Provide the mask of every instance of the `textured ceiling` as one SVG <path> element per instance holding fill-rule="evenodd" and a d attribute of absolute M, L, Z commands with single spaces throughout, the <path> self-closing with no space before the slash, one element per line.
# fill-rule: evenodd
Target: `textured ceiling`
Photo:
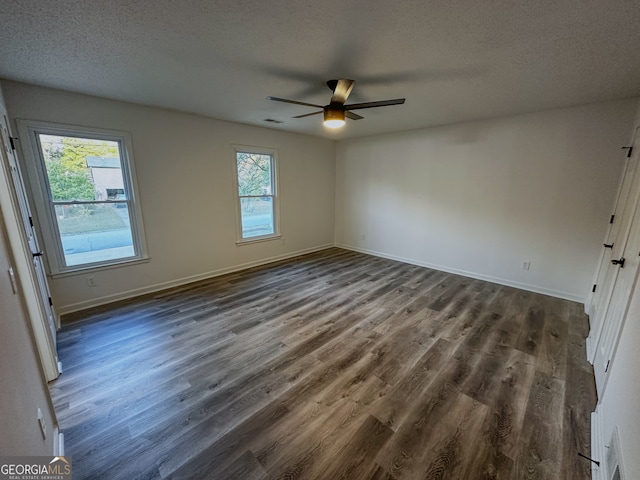
<path fill-rule="evenodd" d="M 537 0 L 533 1 L 423 0 L 189 0 L 81 1 L 63 0 L 0 0 L 0 77 L 72 91 L 201 114 L 210 117 L 331 138 L 344 138 L 390 132 L 640 95 L 640 2 L 619 0 Z M 357 102 L 406 97 L 405 105 L 358 111 L 366 119 L 348 122 L 338 133 L 322 128 L 320 115 L 297 120 L 290 117 L 312 111 L 307 107 L 269 102 L 264 98 L 270 95 L 326 105 L 331 94 L 324 81 L 340 77 L 357 80 L 349 102 Z M 264 123 L 267 118 L 281 120 L 282 124 Z"/>

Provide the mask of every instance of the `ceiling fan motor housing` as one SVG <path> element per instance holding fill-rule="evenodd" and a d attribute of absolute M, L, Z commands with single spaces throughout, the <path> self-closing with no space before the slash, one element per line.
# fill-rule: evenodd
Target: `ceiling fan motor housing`
<path fill-rule="evenodd" d="M 345 121 L 345 109 L 344 105 L 337 102 L 333 102 L 328 105 L 324 107 L 324 121 L 335 120 L 340 120 Z"/>

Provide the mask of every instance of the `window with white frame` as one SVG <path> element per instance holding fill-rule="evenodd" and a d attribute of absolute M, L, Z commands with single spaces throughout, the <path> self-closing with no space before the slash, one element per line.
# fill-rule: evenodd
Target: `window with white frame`
<path fill-rule="evenodd" d="M 30 141 L 24 143 L 36 162 L 27 162 L 29 176 L 37 213 L 47 249 L 49 265 L 53 274 L 142 260 L 146 256 L 140 208 L 136 200 L 135 181 L 130 146 L 130 138 L 127 133 L 41 123 L 20 121 L 19 125 Z"/>
<path fill-rule="evenodd" d="M 279 237 L 278 224 L 278 203 L 276 173 L 276 156 L 275 151 L 248 147 L 234 147 L 238 213 L 238 243 Z"/>

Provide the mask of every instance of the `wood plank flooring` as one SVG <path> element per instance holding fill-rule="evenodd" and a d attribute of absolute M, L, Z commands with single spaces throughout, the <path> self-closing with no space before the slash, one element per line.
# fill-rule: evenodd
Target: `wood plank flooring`
<path fill-rule="evenodd" d="M 282 262 L 255 268 L 78 314 L 68 318 L 59 336 L 59 353 L 65 372 L 50 386 L 68 453 L 73 459 L 74 479 L 385 479 L 542 479 L 589 480 L 591 465 L 577 454 L 590 452 L 589 415 L 596 403 L 592 369 L 585 359 L 586 318 L 580 304 L 442 272 L 334 248 Z"/>

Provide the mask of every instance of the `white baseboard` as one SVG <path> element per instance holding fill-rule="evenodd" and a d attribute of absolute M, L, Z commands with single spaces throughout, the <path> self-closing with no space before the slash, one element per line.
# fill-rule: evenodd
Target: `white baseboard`
<path fill-rule="evenodd" d="M 593 301 L 593 292 L 589 292 L 589 293 L 585 300 L 584 305 L 584 309 L 585 313 L 589 316 L 591 316 L 593 312 L 593 306 L 594 308 Z"/>
<path fill-rule="evenodd" d="M 586 350 L 587 360 L 592 366 L 595 360 L 595 352 L 596 354 L 594 342 L 591 336 L 592 332 L 591 330 L 589 336 L 587 336 L 586 341 Z"/>
<path fill-rule="evenodd" d="M 119 293 L 96 298 L 72 304 L 57 307 L 58 314 L 61 316 L 71 313 L 131 298 L 172 288 L 199 281 L 208 279 L 253 267 L 267 264 L 331 248 L 335 244 L 326 244 L 285 254 L 262 259 L 191 276 L 151 285 Z"/>
<path fill-rule="evenodd" d="M 54 441 L 53 450 L 53 457 L 60 456 L 64 456 L 65 447 L 64 446 L 64 434 L 60 432 L 58 426 L 54 427 L 53 437 Z"/>
<path fill-rule="evenodd" d="M 458 269 L 454 269 L 444 266 L 421 261 L 362 248 L 340 243 L 336 243 L 336 247 L 376 256 L 415 265 L 460 275 L 503 285 L 568 300 L 577 302 L 584 303 L 585 298 L 574 294 L 546 288 L 534 285 L 513 281 L 506 279 Z"/>
<path fill-rule="evenodd" d="M 605 480 L 604 477 L 605 468 L 604 464 L 605 456 L 605 448 L 603 436 L 601 419 L 598 413 L 598 409 L 591 414 L 591 458 L 600 462 L 599 466 L 592 462 L 592 480 Z"/>
<path fill-rule="evenodd" d="M 56 307 L 60 316 L 122 300 L 212 278 L 245 269 L 295 257 L 333 247 L 337 247 L 392 260 L 447 272 L 525 290 L 583 303 L 584 298 L 569 293 L 546 288 L 492 276 L 448 267 L 399 256 L 339 243 L 326 244 L 281 255 L 266 258 L 213 271 L 138 288 L 124 292 L 91 299 L 82 302 Z"/>

